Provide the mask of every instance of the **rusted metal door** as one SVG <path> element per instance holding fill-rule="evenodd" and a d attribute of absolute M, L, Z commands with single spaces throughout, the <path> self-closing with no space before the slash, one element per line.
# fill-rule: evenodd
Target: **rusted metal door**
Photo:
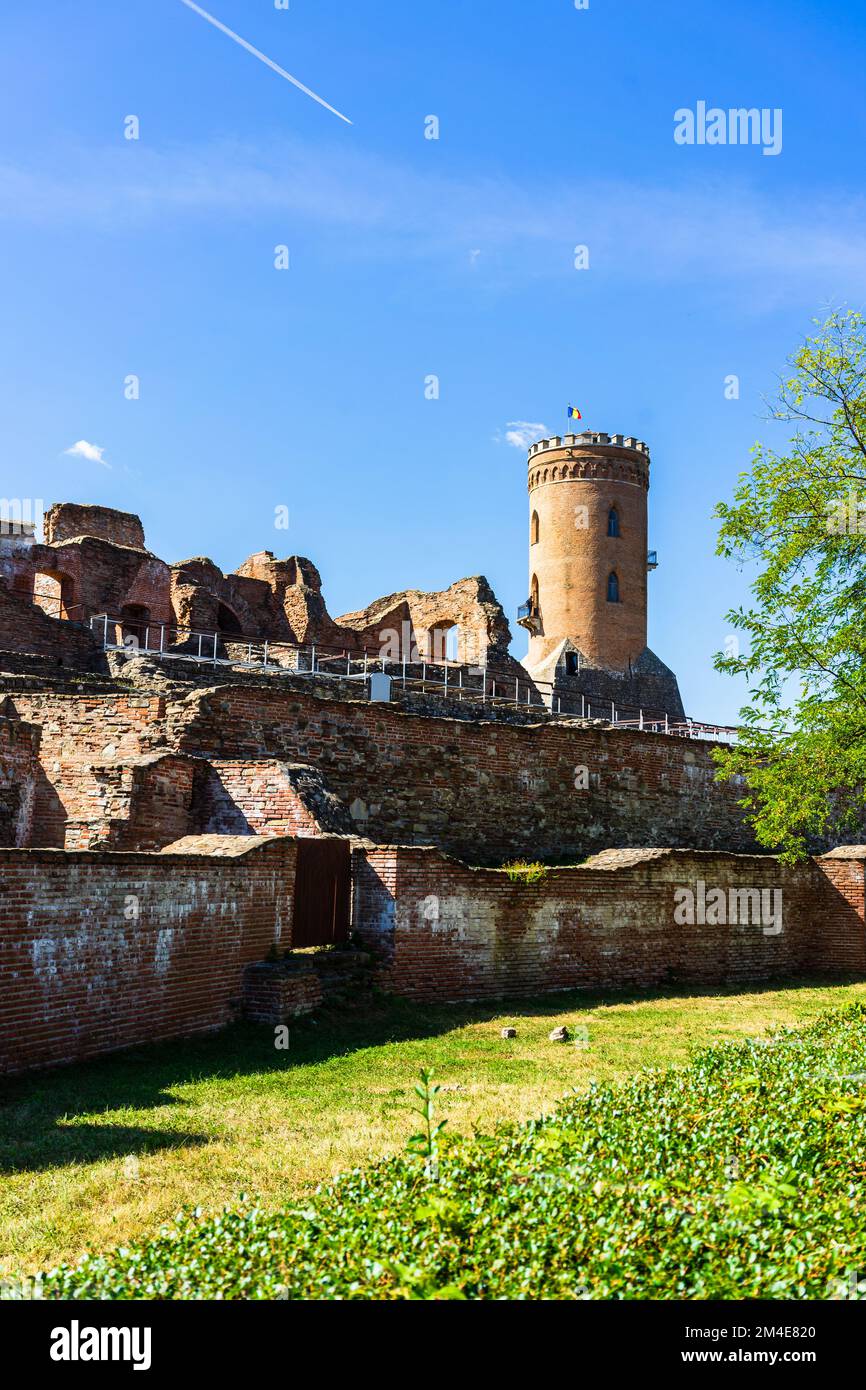
<path fill-rule="evenodd" d="M 348 840 L 301 838 L 297 840 L 297 858 L 292 946 L 296 948 L 338 943 L 348 940 L 350 927 L 350 846 Z"/>

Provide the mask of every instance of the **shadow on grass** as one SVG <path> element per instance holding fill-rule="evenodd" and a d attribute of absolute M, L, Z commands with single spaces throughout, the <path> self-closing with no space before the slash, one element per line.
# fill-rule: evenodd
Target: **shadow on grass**
<path fill-rule="evenodd" d="M 863 976 L 804 977 L 720 988 L 670 986 L 666 988 L 612 992 L 565 991 L 530 999 L 514 998 L 475 1003 L 423 1004 L 393 997 L 380 999 L 365 1013 L 339 1011 L 297 1020 L 290 1027 L 290 1049 L 276 1050 L 273 1028 L 238 1023 L 220 1032 L 141 1047 L 57 1069 L 18 1077 L 5 1084 L 0 1102 L 0 1175 L 151 1153 L 174 1147 L 203 1146 L 211 1142 L 210 1135 L 112 1124 L 75 1123 L 76 1117 L 120 1110 L 140 1111 L 184 1104 L 170 1090 L 186 1084 L 292 1071 L 370 1048 L 437 1037 L 468 1025 L 500 1020 L 510 1015 L 561 1019 L 564 1014 L 633 1003 L 696 998 L 721 998 L 854 983 Z"/>

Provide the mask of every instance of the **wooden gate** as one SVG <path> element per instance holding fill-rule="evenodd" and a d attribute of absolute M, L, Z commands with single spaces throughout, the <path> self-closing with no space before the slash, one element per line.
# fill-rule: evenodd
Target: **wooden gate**
<path fill-rule="evenodd" d="M 297 842 L 297 858 L 292 946 L 297 948 L 338 943 L 348 941 L 350 926 L 350 846 L 348 840 L 299 838 Z"/>

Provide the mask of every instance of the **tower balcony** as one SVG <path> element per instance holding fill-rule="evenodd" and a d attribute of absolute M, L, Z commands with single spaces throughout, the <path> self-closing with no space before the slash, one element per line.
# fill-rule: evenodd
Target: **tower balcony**
<path fill-rule="evenodd" d="M 657 551 L 653 550 L 647 551 L 647 570 L 651 571 L 657 568 L 658 564 L 657 555 Z"/>
<path fill-rule="evenodd" d="M 524 604 L 520 605 L 517 611 L 517 623 L 533 635 L 540 635 L 543 631 L 539 607 L 529 598 Z"/>

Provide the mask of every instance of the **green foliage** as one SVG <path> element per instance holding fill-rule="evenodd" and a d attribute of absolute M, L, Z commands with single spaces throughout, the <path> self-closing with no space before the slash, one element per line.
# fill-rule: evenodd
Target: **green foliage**
<path fill-rule="evenodd" d="M 503 866 L 505 872 L 511 882 L 531 884 L 543 880 L 548 871 L 547 867 L 539 861 L 531 862 L 517 860 Z"/>
<path fill-rule="evenodd" d="M 427 1177 L 437 1177 L 439 1148 L 438 1137 L 448 1120 L 435 1121 L 435 1099 L 442 1088 L 433 1082 L 434 1068 L 421 1068 L 420 1075 L 421 1080 L 414 1089 L 420 1103 L 412 1106 L 413 1111 L 421 1116 L 424 1126 L 423 1131 L 413 1134 L 409 1139 L 406 1146 L 408 1152 L 424 1158 Z"/>
<path fill-rule="evenodd" d="M 249 1204 L 210 1218 L 189 1211 L 151 1241 L 54 1270 L 45 1277 L 43 1294 L 56 1298 L 386 1299 L 716 1298 L 815 1299 L 837 1296 L 849 1272 L 866 1269 L 866 1233 L 861 1214 L 866 1192 L 866 1108 L 863 1103 L 866 1006 L 854 1003 L 797 1032 L 782 1029 L 768 1039 L 712 1046 L 682 1069 L 644 1073 L 625 1084 L 600 1086 L 563 1100 L 557 1113 L 515 1128 L 442 1143 L 436 1186 L 426 1181 L 413 1154 L 342 1175 L 305 1204 L 271 1214 Z M 432 1103 L 429 1073 L 418 1091 L 425 1108 Z M 432 1109 L 425 1130 L 429 1152 Z"/>
<path fill-rule="evenodd" d="M 764 846 L 781 849 L 788 861 L 804 856 L 810 837 L 854 831 L 862 822 L 866 791 L 866 588 L 866 329 L 860 313 L 833 313 L 791 358 L 792 375 L 781 382 L 773 416 L 791 427 L 781 452 L 756 444 L 750 471 L 741 475 L 732 501 L 715 509 L 721 523 L 717 553 L 756 567 L 750 606 L 730 611 L 727 619 L 746 637 L 747 652 L 718 654 L 716 668 L 747 678 L 749 693 L 741 739 L 733 750 L 717 750 L 716 758 L 723 778 L 746 778 L 742 801 Z"/>

